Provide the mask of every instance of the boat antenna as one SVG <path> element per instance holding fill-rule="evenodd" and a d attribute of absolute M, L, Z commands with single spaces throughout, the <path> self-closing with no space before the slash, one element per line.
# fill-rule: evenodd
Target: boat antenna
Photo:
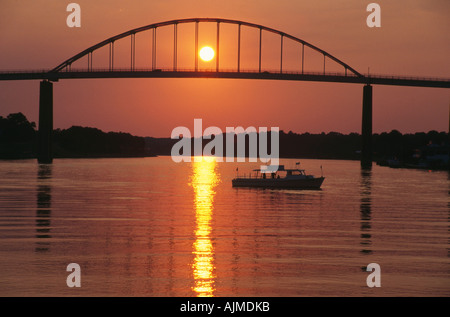
<path fill-rule="evenodd" d="M 321 172 L 321 177 L 323 177 L 323 172 L 322 165 L 320 166 Z"/>

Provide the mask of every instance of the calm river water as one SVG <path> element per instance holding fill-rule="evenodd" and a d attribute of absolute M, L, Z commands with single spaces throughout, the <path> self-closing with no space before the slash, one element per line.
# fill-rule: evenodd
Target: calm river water
<path fill-rule="evenodd" d="M 374 166 L 371 171 L 361 171 L 359 162 L 327 160 L 301 160 L 301 167 L 318 176 L 321 164 L 326 178 L 321 191 L 272 190 L 232 188 L 231 183 L 237 168 L 243 173 L 259 167 L 260 163 L 218 163 L 212 160 L 188 163 L 173 163 L 170 157 L 105 159 L 56 159 L 52 165 L 38 165 L 35 160 L 0 161 L 0 296 L 341 296 L 450 296 L 449 227 L 450 208 L 449 197 L 449 173 L 399 169 Z M 66 283 L 68 263 L 79 263 L 81 270 L 81 288 L 69 288 Z M 381 270 L 381 287 L 369 288 L 365 282 L 369 274 L 365 268 L 370 263 L 379 263 Z M 282 160 L 282 164 L 292 168 L 297 160 Z"/>

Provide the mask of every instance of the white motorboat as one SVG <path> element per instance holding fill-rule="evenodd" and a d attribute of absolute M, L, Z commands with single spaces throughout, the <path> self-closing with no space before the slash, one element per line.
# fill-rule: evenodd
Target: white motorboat
<path fill-rule="evenodd" d="M 280 165 L 277 169 L 255 170 L 250 175 L 238 176 L 232 180 L 232 186 L 235 187 L 273 188 L 288 189 L 320 189 L 321 186 L 325 178 L 323 176 L 319 177 L 314 177 L 316 176 L 306 174 L 305 169 L 285 169 L 284 165 Z"/>

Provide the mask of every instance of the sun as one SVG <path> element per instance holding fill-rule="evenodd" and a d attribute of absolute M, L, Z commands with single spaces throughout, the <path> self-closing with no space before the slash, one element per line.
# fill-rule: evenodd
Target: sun
<path fill-rule="evenodd" d="M 207 46 L 206 46 L 202 48 L 199 53 L 200 57 L 203 61 L 207 62 L 211 61 L 214 57 L 214 51 L 211 47 Z"/>

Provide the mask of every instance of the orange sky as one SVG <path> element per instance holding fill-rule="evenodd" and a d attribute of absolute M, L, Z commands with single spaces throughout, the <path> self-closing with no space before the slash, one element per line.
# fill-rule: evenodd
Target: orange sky
<path fill-rule="evenodd" d="M 167 20 L 197 17 L 218 17 L 247 21 L 280 30 L 309 42 L 334 55 L 360 72 L 381 74 L 450 77 L 450 0 L 375 1 L 381 5 L 382 28 L 373 29 L 366 27 L 366 5 L 373 1 L 349 0 L 312 0 L 198 1 L 78 0 L 82 11 L 81 28 L 67 28 L 66 23 L 66 7 L 71 1 L 30 0 L 26 1 L 2 0 L 0 4 L 0 69 L 45 69 L 52 68 L 88 47 L 105 39 L 133 28 Z M 97 127 L 105 131 L 122 131 L 143 136 L 168 137 L 174 127 L 182 125 L 193 129 L 193 118 L 203 118 L 203 127 L 215 125 L 223 129 L 228 126 L 278 127 L 286 131 L 319 133 L 333 131 L 345 133 L 361 131 L 362 85 L 351 84 L 217 79 L 113 79 L 87 80 L 63 80 L 54 84 L 54 128 L 67 128 L 73 125 Z M 396 129 L 404 133 L 429 130 L 448 131 L 450 93 L 449 89 L 374 86 L 374 133 Z M 39 81 L 22 81 L 18 82 L 0 82 L 0 115 L 4 116 L 13 112 L 22 112 L 32 121 L 38 121 Z M 278 49 L 269 36 L 264 38 L 263 57 L 266 68 L 276 68 L 278 64 L 270 60 Z M 243 44 L 244 68 L 252 68 L 257 62 L 251 52 L 252 34 L 247 32 L 248 44 Z M 232 43 L 233 33 L 224 31 L 222 67 L 232 67 L 235 59 L 232 54 L 225 53 L 226 43 Z M 147 67 L 144 48 L 137 36 L 137 67 Z M 201 43 L 215 45 L 215 32 L 204 28 L 201 32 Z M 190 53 L 184 52 L 181 41 L 178 45 L 179 65 L 189 66 Z M 157 58 L 161 65 L 168 62 L 166 50 L 172 53 L 168 45 L 160 44 Z M 172 36 L 171 30 L 158 34 L 158 40 Z M 286 57 L 287 66 L 295 68 L 295 62 Z M 291 49 L 286 42 L 286 55 Z"/>

